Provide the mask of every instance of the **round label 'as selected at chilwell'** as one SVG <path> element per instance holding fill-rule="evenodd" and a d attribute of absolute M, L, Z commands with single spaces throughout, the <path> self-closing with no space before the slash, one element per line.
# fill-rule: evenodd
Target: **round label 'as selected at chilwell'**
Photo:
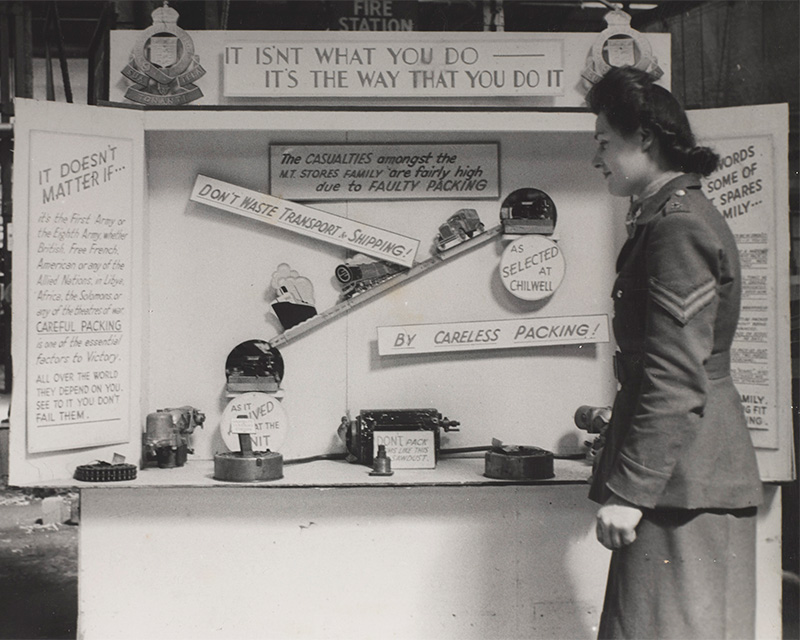
<path fill-rule="evenodd" d="M 516 239 L 505 248 L 499 266 L 501 280 L 506 289 L 517 298 L 529 301 L 542 300 L 552 295 L 561 284 L 566 268 L 564 257 L 558 244 L 550 239 L 537 235 L 526 235 Z"/>

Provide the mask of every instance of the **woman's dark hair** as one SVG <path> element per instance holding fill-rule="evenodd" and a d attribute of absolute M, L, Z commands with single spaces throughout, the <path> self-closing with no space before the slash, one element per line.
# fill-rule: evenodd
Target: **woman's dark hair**
<path fill-rule="evenodd" d="M 590 90 L 585 99 L 589 107 L 595 114 L 603 113 L 612 127 L 624 136 L 629 136 L 640 128 L 653 133 L 666 160 L 673 169 L 707 176 L 718 167 L 719 157 L 711 148 L 697 145 L 684 109 L 670 92 L 654 82 L 654 78 L 646 72 L 632 67 L 620 67 L 609 70 Z"/>

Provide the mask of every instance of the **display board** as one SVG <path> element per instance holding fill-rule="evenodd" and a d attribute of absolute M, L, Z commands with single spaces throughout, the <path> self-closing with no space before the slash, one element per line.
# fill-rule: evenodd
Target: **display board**
<path fill-rule="evenodd" d="M 792 474 L 790 333 L 789 306 L 789 246 L 788 177 L 786 173 L 788 112 L 785 104 L 757 107 L 743 107 L 721 110 L 726 118 L 713 117 L 713 112 L 696 111 L 690 114 L 694 128 L 702 134 L 703 142 L 713 147 L 721 157 L 721 167 L 704 181 L 704 191 L 725 217 L 735 236 L 739 250 L 743 281 L 741 314 L 731 351 L 732 376 L 741 397 L 751 435 L 758 452 L 762 477 L 766 479 L 788 479 Z"/>
<path fill-rule="evenodd" d="M 12 427 L 12 482 L 29 483 L 47 475 L 69 477 L 77 461 L 90 462 L 118 450 L 137 459 L 145 415 L 165 407 L 194 406 L 206 414 L 205 424 L 192 434 L 193 460 L 208 460 L 226 448 L 219 429 L 227 402 L 224 361 L 234 346 L 252 338 L 280 345 L 285 366 L 280 401 L 291 425 L 282 451 L 289 459 L 343 449 L 336 432 L 341 416 L 365 409 L 431 407 L 462 424 L 460 432 L 446 435 L 447 446 L 483 446 L 493 438 L 572 455 L 581 451 L 583 437 L 571 420 L 579 404 L 609 405 L 615 392 L 611 361 L 615 345 L 607 334 L 615 256 L 624 239 L 625 202 L 607 194 L 600 175 L 587 168 L 594 149 L 594 117 L 588 113 L 507 112 L 499 120 L 490 113 L 439 111 L 141 112 L 19 102 L 20 135 L 53 130 L 53 145 L 68 146 L 90 177 L 97 169 L 97 189 L 103 189 L 103 166 L 92 167 L 92 154 L 128 142 L 134 172 L 109 175 L 115 193 L 100 203 L 73 201 L 91 213 L 89 225 L 80 209 L 69 235 L 88 233 L 84 244 L 64 233 L 63 252 L 92 248 L 92 233 L 103 233 L 103 219 L 122 220 L 122 231 L 102 245 L 118 253 L 94 262 L 111 270 L 117 258 L 130 285 L 92 280 L 98 295 L 125 293 L 97 322 L 113 323 L 114 308 L 131 321 L 128 335 L 102 349 L 118 368 L 107 361 L 97 371 L 117 373 L 121 399 L 100 420 L 129 411 L 127 442 L 81 440 L 83 449 L 29 450 L 25 430 L 47 429 L 36 417 L 37 395 L 50 386 L 28 362 L 37 348 L 36 311 L 56 308 L 62 301 L 31 300 L 42 292 L 60 292 L 39 275 L 30 247 L 58 246 L 56 239 L 35 236 L 52 232 L 28 191 L 70 158 L 57 155 L 29 170 L 46 139 L 17 149 L 17 223 L 26 237 L 15 246 L 15 285 L 24 290 L 15 300 L 15 392 Z M 272 309 L 272 277 L 280 265 L 288 265 L 313 284 L 317 310 L 338 309 L 342 294 L 333 275 L 354 256 L 344 247 L 246 216 L 192 198 L 193 190 L 207 184 L 235 185 L 244 194 L 269 194 L 271 149 L 383 148 L 398 144 L 497 148 L 499 194 L 491 199 L 304 200 L 302 206 L 419 242 L 415 264 L 438 259 L 437 239 L 457 211 L 460 222 L 481 220 L 488 230 L 496 228 L 504 200 L 512 192 L 537 188 L 549 194 L 558 211 L 543 248 L 526 249 L 512 236 L 494 235 L 469 251 L 395 287 L 287 342 Z M 786 204 L 785 106 L 692 113 L 697 132 L 712 143 L 718 139 L 728 166 L 716 178 L 731 207 L 725 207 L 742 247 L 752 311 L 737 337 L 739 381 L 751 419 L 763 479 L 788 479 L 792 475 L 788 388 L 787 236 L 780 231 Z M 532 266 L 545 296 L 521 296 L 504 282 L 503 264 L 510 279 Z M 432 347 L 392 353 L 392 348 L 422 327 L 433 327 Z M 482 349 L 474 343 L 501 326 L 514 329 L 508 348 Z M 749 362 L 757 340 L 763 340 L 767 364 Z M 727 193 L 747 177 L 748 197 Z M 81 135 L 102 147 L 84 149 L 72 137 Z M 139 190 L 147 163 L 146 207 Z M 132 192 L 133 205 L 111 206 Z M 732 130 L 746 132 L 745 140 L 730 141 Z M 61 329 L 83 327 L 60 317 Z M 87 355 L 85 343 L 65 353 Z M 76 368 L 65 373 L 94 375 L 94 370 Z M 765 281 L 755 270 L 766 259 Z M 558 270 L 550 264 L 556 256 L 565 262 Z M 525 344 L 512 345 L 514 334 Z"/>
<path fill-rule="evenodd" d="M 632 43 L 630 37 L 621 37 L 619 27 L 616 32 L 592 33 L 424 32 L 294 31 L 179 31 L 180 18 L 177 27 L 170 24 L 171 33 L 179 34 L 185 51 L 191 42 L 193 56 L 185 55 L 182 61 L 175 62 L 176 52 L 169 61 L 186 73 L 201 93 L 190 97 L 193 105 L 314 104 L 364 104 L 365 99 L 376 99 L 382 104 L 449 105 L 459 107 L 469 104 L 513 106 L 581 107 L 585 88 L 582 73 L 599 71 L 596 59 L 603 50 L 613 50 L 612 44 Z M 120 30 L 111 31 L 109 99 L 115 102 L 132 102 L 132 81 L 141 75 L 140 87 L 148 85 L 148 76 L 130 72 L 132 59 L 144 59 L 144 35 L 158 33 L 151 26 L 150 31 Z M 670 35 L 666 33 L 640 33 L 627 29 L 623 35 L 637 38 L 637 63 L 643 50 L 663 74 L 659 82 L 670 86 Z M 187 94 L 169 95 L 172 90 L 164 84 L 164 95 L 140 95 L 135 98 L 145 104 L 184 104 Z M 631 63 L 635 60 L 621 54 L 622 62 Z M 151 85 L 160 78 L 150 78 Z"/>
<path fill-rule="evenodd" d="M 138 398 L 141 385 L 140 322 L 142 277 L 143 133 L 140 117 L 105 109 L 91 108 L 91 126 L 87 127 L 86 110 L 64 110 L 51 103 L 20 101 L 15 126 L 16 147 L 25 149 L 25 159 L 16 154 L 14 190 L 16 241 L 13 247 L 14 285 L 13 317 L 15 382 L 12 406 L 13 452 L 29 455 L 55 451 L 62 460 L 76 450 L 114 445 L 125 450 L 130 442 L 137 446 L 128 454 L 138 461 Z"/>
<path fill-rule="evenodd" d="M 127 440 L 130 391 L 133 265 L 133 140 L 45 131 L 30 131 L 28 257 L 30 278 L 28 318 L 35 321 L 28 335 L 28 450 L 34 452 L 118 443 Z"/>

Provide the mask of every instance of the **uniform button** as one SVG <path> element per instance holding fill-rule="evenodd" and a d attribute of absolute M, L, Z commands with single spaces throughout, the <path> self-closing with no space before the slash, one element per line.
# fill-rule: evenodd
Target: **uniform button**
<path fill-rule="evenodd" d="M 618 290 L 616 293 L 616 296 L 618 299 L 622 298 L 623 294 L 622 290 Z"/>

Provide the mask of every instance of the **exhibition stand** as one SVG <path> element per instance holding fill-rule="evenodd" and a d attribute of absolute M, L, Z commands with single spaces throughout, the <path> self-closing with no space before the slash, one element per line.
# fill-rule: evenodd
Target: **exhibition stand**
<path fill-rule="evenodd" d="M 592 169 L 594 117 L 579 106 L 581 73 L 596 36 L 579 34 L 477 39 L 473 55 L 504 60 L 528 39 L 547 63 L 535 85 L 531 68 L 497 67 L 478 75 L 462 38 L 418 33 L 419 42 L 356 36 L 323 73 L 302 59 L 320 44 L 304 35 L 247 32 L 234 42 L 221 32 L 193 34 L 206 85 L 193 57 L 176 73 L 191 74 L 204 99 L 182 84 L 187 106 L 136 106 L 124 94 L 148 66 L 132 32 L 111 57 L 131 65 L 113 106 L 89 107 L 19 100 L 16 105 L 14 387 L 11 418 L 11 484 L 81 487 L 79 630 L 83 638 L 165 637 L 452 638 L 595 637 L 609 556 L 594 538 L 594 505 L 587 500 L 592 435 L 578 429 L 573 416 L 581 405 L 607 407 L 615 394 L 610 296 L 626 203 L 608 195 L 599 173 Z M 693 112 L 693 126 L 728 162 L 708 183 L 739 239 L 746 273 L 746 306 L 734 364 L 765 483 L 792 478 L 788 357 L 786 106 Z M 780 637 L 780 488 L 768 483 L 758 526 L 758 637 Z M 318 94 L 248 94 L 254 69 L 224 69 L 255 45 L 259 56 L 283 54 L 268 79 L 318 80 Z M 514 457 L 552 454 L 553 469 L 544 476 L 487 477 L 484 450 Z M 233 483 L 216 466 L 221 456 L 244 458 L 251 472 L 265 448 L 282 456 L 281 478 Z M 425 92 L 390 96 L 393 67 L 380 68 L 379 47 L 391 50 Z M 135 466 L 136 478 L 111 482 L 76 482 L 76 468 L 98 463 Z M 454 56 L 450 76 L 428 78 L 402 50 Z M 342 86 L 358 71 L 386 75 L 349 101 Z M 494 97 L 499 86 L 481 88 L 481 78 L 501 78 L 525 78 L 519 94 Z M 648 33 L 653 46 L 668 83 L 669 37 Z M 463 105 L 456 79 L 473 77 L 475 92 Z M 392 473 L 374 463 L 380 442 L 390 454 Z M 287 323 L 284 303 L 308 322 Z M 188 49 L 187 33 L 168 28 Z"/>

